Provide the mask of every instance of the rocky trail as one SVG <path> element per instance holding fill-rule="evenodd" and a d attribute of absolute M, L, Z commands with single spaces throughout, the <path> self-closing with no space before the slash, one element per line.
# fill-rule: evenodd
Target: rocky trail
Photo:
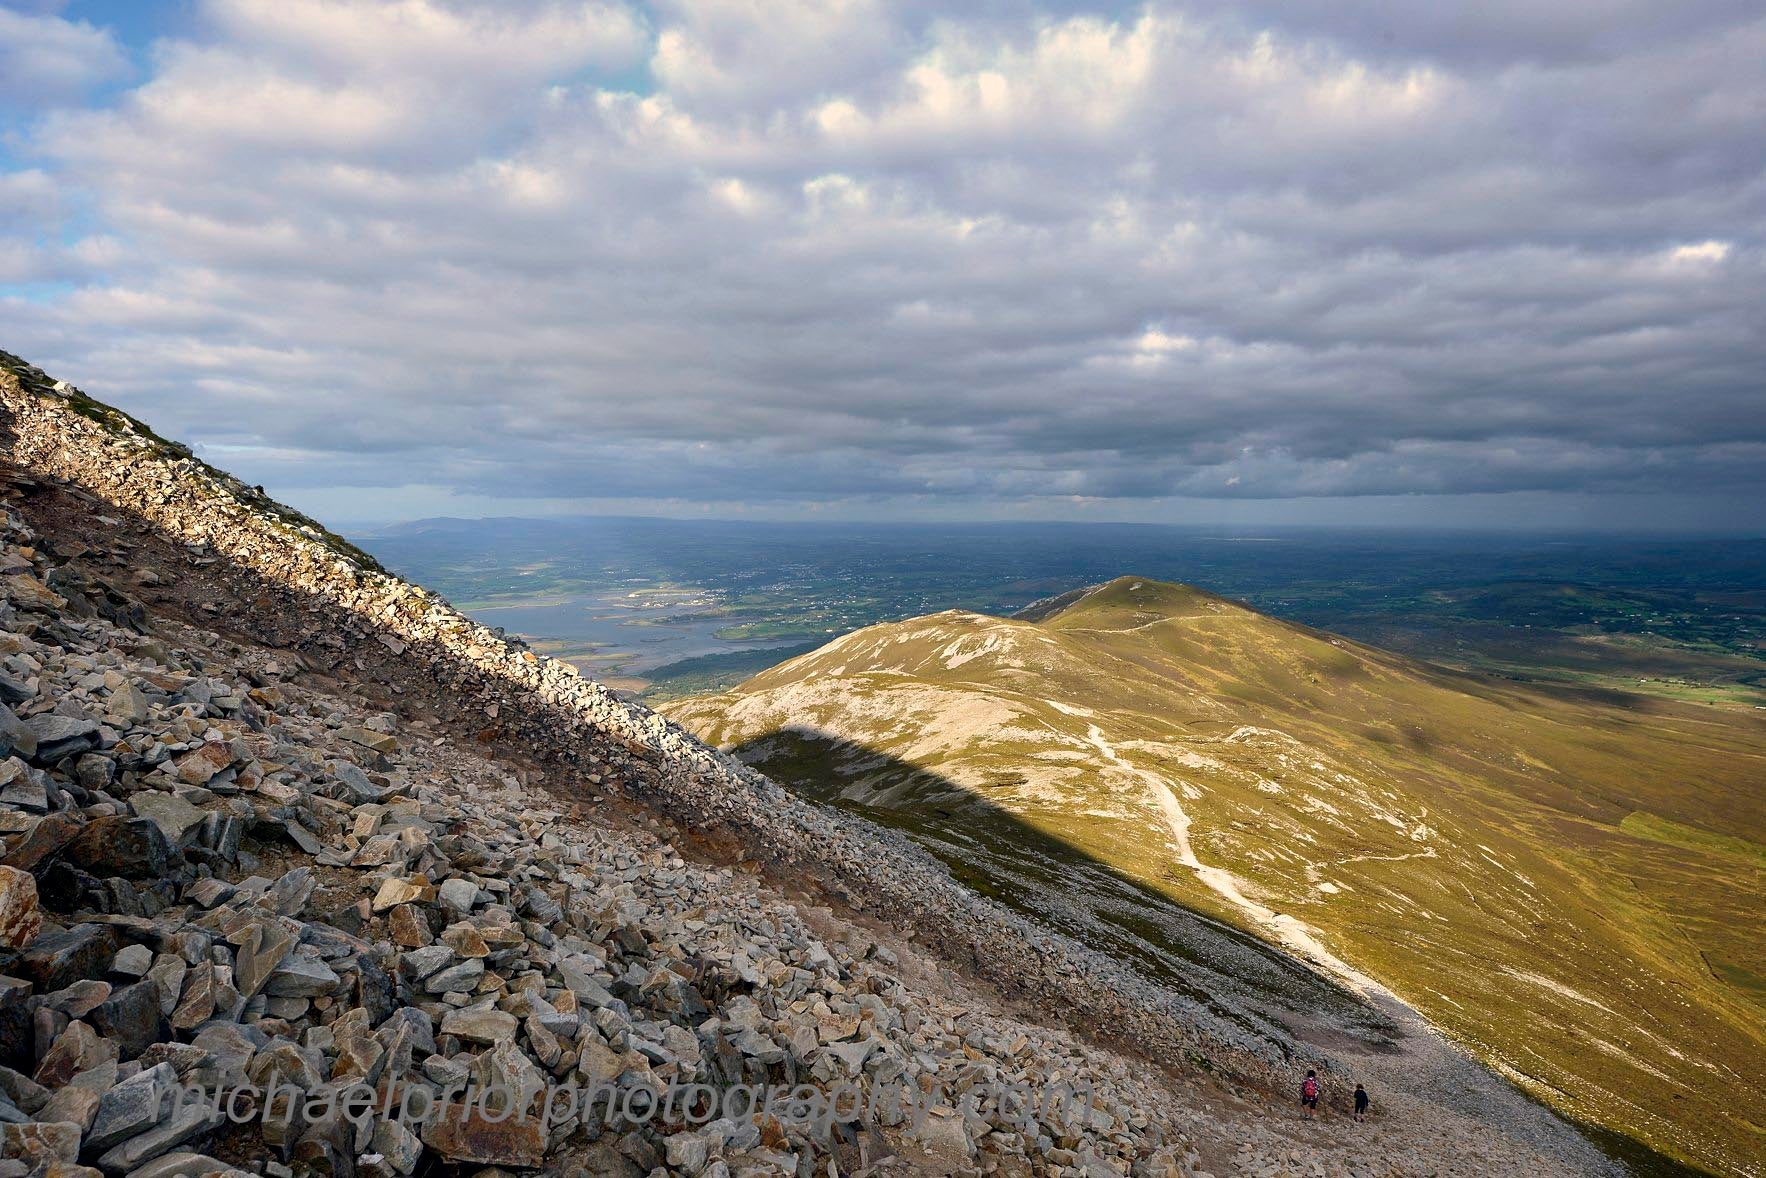
<path fill-rule="evenodd" d="M 0 1176 L 373 1175 L 534 1172 L 652 1178 L 854 1174 L 1221 1175 L 1576 1174 L 1605 1168 L 1587 1143 L 1422 1030 L 1394 1054 L 1256 1016 L 1226 1021 L 965 892 L 906 842 L 797 799 L 572 672 L 471 623 L 306 522 L 19 362 L 0 356 L 0 393 L 10 434 L 0 490 Z M 1302 1123 L 1279 1085 L 1314 1057 L 1327 1071 L 1326 1117 Z M 1342 1114 L 1354 1076 L 1376 1089 L 1376 1120 L 1357 1126 Z M 247 1093 L 237 1107 L 160 1100 L 177 1088 Z M 609 1105 L 553 1102 L 565 1090 L 602 1093 Z M 737 1089 L 764 1099 L 759 1109 L 729 1103 Z"/>

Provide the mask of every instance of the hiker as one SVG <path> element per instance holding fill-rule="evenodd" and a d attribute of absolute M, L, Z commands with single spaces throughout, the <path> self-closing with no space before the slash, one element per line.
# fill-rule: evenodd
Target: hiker
<path fill-rule="evenodd" d="M 1369 1097 L 1362 1085 L 1357 1083 L 1354 1094 L 1354 1118 L 1356 1122 L 1362 1122 L 1369 1106 Z"/>
<path fill-rule="evenodd" d="M 1303 1117 L 1310 1120 L 1314 1116 L 1318 1103 L 1320 1091 L 1319 1081 L 1315 1070 L 1309 1068 L 1301 1086 L 1301 1103 L 1303 1110 Z"/>

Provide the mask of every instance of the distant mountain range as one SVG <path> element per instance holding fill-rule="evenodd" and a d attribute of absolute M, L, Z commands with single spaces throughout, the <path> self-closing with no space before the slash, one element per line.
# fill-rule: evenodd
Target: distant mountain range
<path fill-rule="evenodd" d="M 976 887 L 1178 977 L 1187 951 L 1160 906 L 1188 908 L 1288 948 L 1330 974 L 1385 985 L 1497 1069 L 1555 1107 L 1689 1163 L 1744 1172 L 1766 1149 L 1766 940 L 1759 902 L 1766 889 L 1766 721 L 1759 714 L 1507 682 L 1444 669 L 1290 623 L 1191 587 L 1128 577 L 1036 604 L 1011 619 L 954 611 L 861 629 L 756 676 L 730 692 L 666 704 L 669 716 L 795 787 L 909 832 Z"/>

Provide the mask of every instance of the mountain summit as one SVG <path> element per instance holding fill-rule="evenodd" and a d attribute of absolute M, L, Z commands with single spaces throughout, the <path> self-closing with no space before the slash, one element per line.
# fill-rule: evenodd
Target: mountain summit
<path fill-rule="evenodd" d="M 1748 840 L 1766 827 L 1761 720 L 1642 698 L 1542 690 L 1450 671 L 1286 622 L 1191 586 L 1127 577 L 1035 604 L 1013 619 L 953 611 L 860 630 L 754 677 L 727 694 L 664 705 L 671 717 L 799 790 L 907 831 L 978 887 L 1172 976 L 1199 954 L 1194 912 L 1286 948 L 1355 990 L 1390 989 L 1514 1081 L 1555 1106 L 1703 1164 L 1745 1168 L 1766 1133 L 1757 1112 L 1734 1095 L 1766 1086 L 1766 948 L 1754 906 L 1766 875 L 1766 848 Z"/>

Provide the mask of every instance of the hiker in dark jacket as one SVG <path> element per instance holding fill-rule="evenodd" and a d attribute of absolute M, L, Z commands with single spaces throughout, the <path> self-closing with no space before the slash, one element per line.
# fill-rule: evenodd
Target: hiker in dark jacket
<path fill-rule="evenodd" d="M 1370 1104 L 1369 1096 L 1362 1085 L 1357 1083 L 1354 1095 L 1354 1119 L 1358 1122 L 1362 1122 Z"/>
<path fill-rule="evenodd" d="M 1315 1070 L 1309 1068 L 1301 1086 L 1301 1103 L 1303 1111 L 1303 1117 L 1310 1119 L 1315 1115 L 1320 1093 L 1320 1084 Z"/>

